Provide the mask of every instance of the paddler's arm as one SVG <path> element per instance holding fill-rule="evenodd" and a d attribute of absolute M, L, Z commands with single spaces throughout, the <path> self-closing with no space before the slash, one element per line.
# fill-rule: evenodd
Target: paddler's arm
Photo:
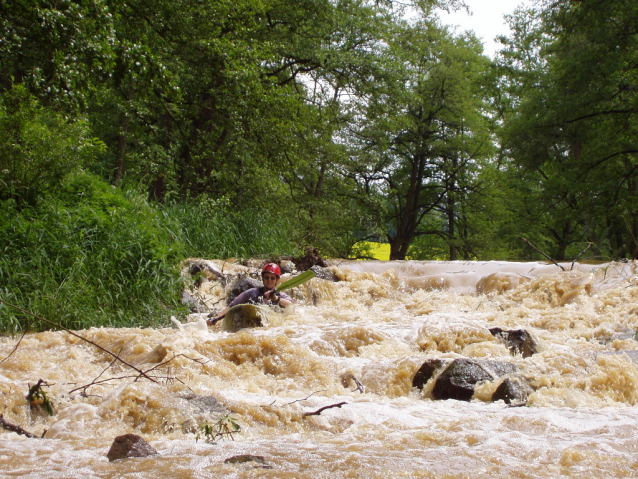
<path fill-rule="evenodd" d="M 211 318 L 207 319 L 207 325 L 211 326 L 215 324 L 222 319 L 223 319 L 226 314 L 230 308 L 230 306 L 226 308 L 219 314 L 213 318 Z"/>
<path fill-rule="evenodd" d="M 207 320 L 207 325 L 211 326 L 215 324 L 224 318 L 229 309 L 238 304 L 243 304 L 248 302 L 250 298 L 248 290 L 243 292 L 239 295 L 220 313 L 216 316 Z"/>

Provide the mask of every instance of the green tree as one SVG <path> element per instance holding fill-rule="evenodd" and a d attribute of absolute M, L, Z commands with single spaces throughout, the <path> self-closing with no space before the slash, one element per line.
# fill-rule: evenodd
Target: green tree
<path fill-rule="evenodd" d="M 541 182 L 535 200 L 539 207 L 534 210 L 542 234 L 552 246 L 553 255 L 558 259 L 575 256 L 585 242 L 595 243 L 595 253 L 615 257 L 636 256 L 638 225 L 638 182 L 636 122 L 638 111 L 638 95 L 636 69 L 638 62 L 638 7 L 632 2 L 617 0 L 586 2 L 564 0 L 542 5 L 539 9 L 519 12 L 513 19 L 514 35 L 506 43 L 501 62 L 506 72 L 503 83 L 508 92 L 509 107 L 505 115 L 504 144 L 508 155 L 524 169 L 530 181 Z"/>
<path fill-rule="evenodd" d="M 69 120 L 60 113 L 41 107 L 37 99 L 28 93 L 24 87 L 17 85 L 0 96 L 0 174 L 0 200 L 15 199 L 20 205 L 35 204 L 38 199 L 57 188 L 68 174 L 78 171 L 91 163 L 102 150 L 104 145 L 98 140 L 92 137 L 88 122 L 84 119 Z"/>
<path fill-rule="evenodd" d="M 354 168 L 363 183 L 370 185 L 387 201 L 387 233 L 391 247 L 391 259 L 405 259 L 414 237 L 435 233 L 446 240 L 450 258 L 455 259 L 458 252 L 462 207 L 466 196 L 474 187 L 476 176 L 493 149 L 487 113 L 489 108 L 482 90 L 489 62 L 481 53 L 480 44 L 472 37 L 454 37 L 434 24 L 422 22 L 411 26 L 403 25 L 389 44 L 387 54 L 393 59 L 395 75 L 387 89 L 377 89 L 362 106 L 361 121 L 354 144 L 363 152 Z M 424 228 L 426 224 L 438 226 L 429 230 Z"/>

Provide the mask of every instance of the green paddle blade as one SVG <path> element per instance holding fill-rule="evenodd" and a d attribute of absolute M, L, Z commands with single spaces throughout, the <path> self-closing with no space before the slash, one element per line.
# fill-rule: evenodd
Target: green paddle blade
<path fill-rule="evenodd" d="M 276 293 L 302 284 L 316 276 L 315 272 L 311 270 L 308 270 L 290 279 L 279 286 L 276 290 Z"/>

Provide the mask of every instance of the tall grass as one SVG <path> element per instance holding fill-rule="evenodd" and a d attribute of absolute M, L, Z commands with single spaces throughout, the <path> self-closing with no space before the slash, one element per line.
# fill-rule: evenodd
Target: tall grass
<path fill-rule="evenodd" d="M 115 189 L 95 177 L 84 173 L 71 177 L 60 190 L 35 206 L 21 209 L 11 200 L 0 202 L 0 299 L 71 329 L 83 329 L 93 326 L 123 327 L 167 325 L 170 315 L 185 313 L 180 301 L 183 285 L 177 265 L 183 259 L 191 256 L 214 258 L 262 256 L 293 253 L 294 249 L 289 240 L 290 224 L 263 211 L 255 210 L 240 213 L 210 204 L 189 204 L 176 202 L 165 207 L 147 203 L 144 195 L 138 189 Z M 14 333 L 25 329 L 38 330 L 49 329 L 47 325 L 0 303 L 0 331 Z"/>

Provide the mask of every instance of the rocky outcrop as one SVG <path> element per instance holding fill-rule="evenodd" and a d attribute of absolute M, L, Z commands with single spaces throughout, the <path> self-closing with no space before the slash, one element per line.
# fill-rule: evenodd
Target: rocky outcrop
<path fill-rule="evenodd" d="M 334 282 L 338 281 L 336 274 L 330 269 L 316 265 L 312 266 L 309 269 L 316 273 L 317 278 L 325 280 Z"/>
<path fill-rule="evenodd" d="M 436 358 L 424 362 L 415 375 L 412 382 L 413 387 L 421 389 L 431 378 L 436 377 L 436 381 L 432 390 L 432 398 L 439 400 L 452 399 L 469 401 L 474 394 L 474 389 L 477 384 L 487 381 L 493 381 L 498 378 L 510 375 L 518 371 L 518 366 L 512 363 L 501 361 L 460 358 L 454 360 L 447 358 Z"/>
<path fill-rule="evenodd" d="M 206 313 L 210 310 L 203 304 L 194 296 L 185 289 L 182 293 L 181 301 L 183 305 L 187 306 L 192 313 Z"/>
<path fill-rule="evenodd" d="M 498 327 L 488 329 L 494 337 L 501 339 L 513 355 L 520 354 L 525 358 L 529 357 L 538 352 L 539 349 L 538 345 L 534 339 L 527 331 L 522 329 L 514 330 L 504 330 Z"/>
<path fill-rule="evenodd" d="M 474 387 L 479 383 L 486 381 L 492 381 L 497 378 L 516 372 L 518 368 L 515 364 L 506 362 L 486 360 L 487 361 L 472 360 L 464 358 L 460 358 L 455 360 L 437 377 L 435 386 L 432 391 L 433 398 L 438 400 L 451 399 L 469 401 L 472 397 L 474 393 Z"/>
<path fill-rule="evenodd" d="M 190 258 L 183 261 L 181 265 L 182 271 L 187 271 L 190 276 L 195 278 L 195 283 L 198 287 L 203 280 L 223 280 L 224 276 L 223 274 L 212 261 L 202 259 Z"/>
<path fill-rule="evenodd" d="M 153 455 L 158 455 L 158 452 L 151 446 L 140 436 L 133 434 L 125 434 L 115 438 L 107 455 L 109 461 L 112 461 L 125 458 L 140 457 L 145 457 Z"/>

